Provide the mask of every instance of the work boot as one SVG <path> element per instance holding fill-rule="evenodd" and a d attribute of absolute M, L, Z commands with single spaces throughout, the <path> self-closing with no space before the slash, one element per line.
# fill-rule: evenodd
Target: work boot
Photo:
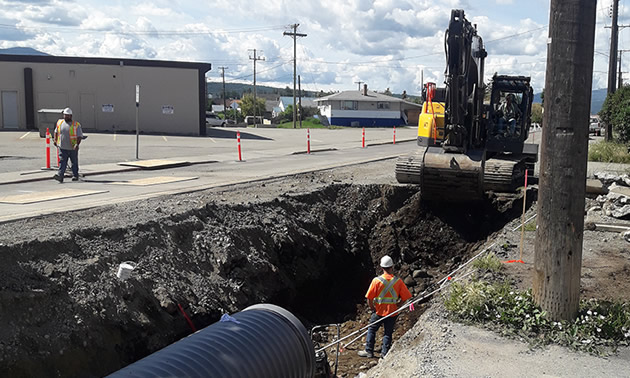
<path fill-rule="evenodd" d="M 57 174 L 55 174 L 53 178 L 56 180 L 60 183 L 64 182 L 63 181 L 63 177 L 62 177 Z"/>
<path fill-rule="evenodd" d="M 373 358 L 374 356 L 372 352 L 364 351 L 359 351 L 357 356 L 369 358 Z"/>

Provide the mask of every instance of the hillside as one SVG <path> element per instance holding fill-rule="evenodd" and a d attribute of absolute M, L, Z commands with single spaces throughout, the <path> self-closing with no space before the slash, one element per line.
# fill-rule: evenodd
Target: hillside
<path fill-rule="evenodd" d="M 607 94 L 607 89 L 603 88 L 604 89 L 596 89 L 592 91 L 591 102 L 591 109 L 590 114 L 597 114 L 601 109 L 606 98 Z M 541 92 L 534 95 L 533 103 L 542 103 L 541 96 Z"/>

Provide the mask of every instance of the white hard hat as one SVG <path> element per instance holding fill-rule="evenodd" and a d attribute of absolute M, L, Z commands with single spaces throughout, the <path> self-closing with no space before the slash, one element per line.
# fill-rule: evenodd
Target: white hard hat
<path fill-rule="evenodd" d="M 65 115 L 72 115 L 72 110 L 68 107 L 64 109 L 62 113 Z"/>
<path fill-rule="evenodd" d="M 388 268 L 393 266 L 393 261 L 391 257 L 387 255 L 382 257 L 380 262 L 380 266 L 384 268 Z"/>

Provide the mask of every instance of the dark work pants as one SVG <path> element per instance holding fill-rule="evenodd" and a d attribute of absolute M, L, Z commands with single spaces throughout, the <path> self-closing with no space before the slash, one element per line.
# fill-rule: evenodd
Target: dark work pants
<path fill-rule="evenodd" d="M 69 158 L 73 165 L 71 166 L 73 177 L 78 177 L 79 175 L 78 170 L 79 172 L 78 161 L 78 150 L 72 150 L 60 149 L 60 160 L 58 173 L 59 177 L 63 178 L 64 176 L 68 161 Z"/>
<path fill-rule="evenodd" d="M 368 331 L 366 339 L 366 346 L 365 350 L 373 354 L 374 350 L 375 338 L 376 334 L 382 323 L 384 327 L 384 335 L 382 345 L 381 353 L 381 357 L 385 356 L 390 348 L 392 343 L 392 338 L 394 327 L 395 321 L 397 316 L 391 316 L 375 324 L 372 324 L 373 323 L 378 320 L 384 318 L 374 313 L 370 316 L 370 326 L 368 327 Z"/>

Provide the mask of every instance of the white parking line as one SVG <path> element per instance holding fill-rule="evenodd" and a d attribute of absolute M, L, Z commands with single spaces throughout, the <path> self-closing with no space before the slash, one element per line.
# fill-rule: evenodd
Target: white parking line
<path fill-rule="evenodd" d="M 28 136 L 31 132 L 30 131 L 26 133 L 19 138 L 20 140 Z"/>
<path fill-rule="evenodd" d="M 209 138 L 213 143 L 217 143 L 213 138 Z"/>
<path fill-rule="evenodd" d="M 161 137 L 163 138 L 165 142 L 168 142 L 167 138 L 164 136 Z"/>

